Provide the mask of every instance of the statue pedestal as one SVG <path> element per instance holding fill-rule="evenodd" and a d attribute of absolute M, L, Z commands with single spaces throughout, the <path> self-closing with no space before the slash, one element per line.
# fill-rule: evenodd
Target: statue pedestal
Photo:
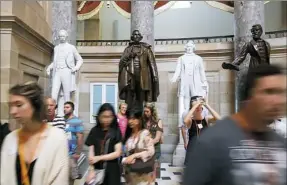
<path fill-rule="evenodd" d="M 57 116 L 63 117 L 64 115 L 64 102 L 65 104 L 64 95 L 63 97 L 62 93 L 59 93 L 57 105 Z"/>
<path fill-rule="evenodd" d="M 173 157 L 172 165 L 175 166 L 184 166 L 185 157 L 186 155 L 186 151 L 184 147 L 184 143 L 182 137 L 181 128 L 179 128 L 179 134 L 180 132 L 179 137 L 180 137 L 179 142 L 174 152 Z"/>
<path fill-rule="evenodd" d="M 178 119 L 179 137 L 179 142 L 174 152 L 173 157 L 172 165 L 175 166 L 184 166 L 185 157 L 186 153 L 186 151 L 184 147 L 184 142 L 182 136 L 181 128 L 183 124 L 182 121 L 182 116 L 184 112 L 184 99 L 181 95 L 179 98 L 178 96 Z"/>

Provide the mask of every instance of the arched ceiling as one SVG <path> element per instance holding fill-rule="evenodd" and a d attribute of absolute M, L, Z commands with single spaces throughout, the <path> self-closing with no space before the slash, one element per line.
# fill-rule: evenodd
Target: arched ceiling
<path fill-rule="evenodd" d="M 122 15 L 128 18 L 130 18 L 131 6 L 131 2 L 129 1 L 78 1 L 78 12 L 77 10 L 78 18 L 79 20 L 83 20 L 88 19 L 92 17 L 97 14 L 104 4 L 108 2 L 114 6 L 117 11 Z M 206 1 L 206 3 L 214 7 L 228 12 L 233 13 L 234 9 L 234 1 Z M 176 1 L 155 1 L 155 15 L 156 15 L 168 9 L 173 6 Z"/>

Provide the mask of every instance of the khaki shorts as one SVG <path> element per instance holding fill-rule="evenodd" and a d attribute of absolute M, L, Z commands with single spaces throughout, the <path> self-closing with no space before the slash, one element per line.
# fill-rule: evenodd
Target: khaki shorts
<path fill-rule="evenodd" d="M 77 162 L 71 155 L 69 160 L 70 172 L 70 179 L 74 180 L 78 178 L 79 174 L 79 172 Z"/>

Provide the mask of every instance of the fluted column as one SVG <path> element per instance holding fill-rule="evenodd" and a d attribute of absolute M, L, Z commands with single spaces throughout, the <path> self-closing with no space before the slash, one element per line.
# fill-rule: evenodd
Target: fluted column
<path fill-rule="evenodd" d="M 58 33 L 61 29 L 65 29 L 68 32 L 69 36 L 69 43 L 76 45 L 77 22 L 77 1 L 53 1 L 52 4 L 52 24 L 53 44 L 57 44 L 57 37 Z"/>
<path fill-rule="evenodd" d="M 135 0 L 131 1 L 131 32 L 136 29 L 140 31 L 140 32 L 143 36 L 143 38 L 142 42 L 145 42 L 149 44 L 154 48 L 154 2 L 152 1 L 133 1 Z"/>
<path fill-rule="evenodd" d="M 234 47 L 235 57 L 239 56 L 240 49 L 242 45 L 244 42 L 248 42 L 252 38 L 251 31 L 252 25 L 257 24 L 261 24 L 263 29 L 263 35 L 264 33 L 264 1 L 234 1 L 234 21 L 235 19 L 234 28 Z M 242 91 L 243 90 L 245 86 L 243 76 L 244 73 L 246 73 L 248 68 L 250 59 L 249 55 L 248 55 L 243 63 L 241 64 L 240 71 L 236 72 L 235 85 L 235 111 L 237 112 L 239 109 Z"/>

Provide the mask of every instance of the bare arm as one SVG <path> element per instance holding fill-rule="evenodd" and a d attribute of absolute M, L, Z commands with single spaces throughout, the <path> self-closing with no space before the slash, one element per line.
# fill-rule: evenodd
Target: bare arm
<path fill-rule="evenodd" d="M 95 156 L 94 150 L 94 146 L 92 145 L 90 146 L 89 147 L 89 155 L 88 153 L 89 157 L 90 158 L 91 158 Z"/>
<path fill-rule="evenodd" d="M 184 123 L 188 129 L 189 128 L 190 128 L 192 121 L 190 118 L 192 117 L 194 112 L 196 109 L 200 104 L 201 103 L 197 103 L 196 105 L 192 107 L 192 108 L 185 117 L 184 119 Z"/>
<path fill-rule="evenodd" d="M 184 145 L 188 144 L 187 143 L 186 129 L 185 126 L 182 126 L 181 128 L 182 138 L 183 136 Z"/>
<path fill-rule="evenodd" d="M 116 159 L 120 157 L 122 153 L 122 143 L 121 142 L 117 143 L 114 147 L 114 152 L 104 155 L 100 156 L 100 159 L 103 161 L 108 161 Z"/>
<path fill-rule="evenodd" d="M 160 141 L 162 137 L 163 131 L 162 132 L 163 127 L 162 120 L 159 120 L 158 125 L 158 126 L 161 130 L 158 130 L 156 133 L 156 135 L 154 139 L 153 138 L 153 143 L 156 144 Z"/>
<path fill-rule="evenodd" d="M 79 132 L 75 135 L 77 135 L 77 149 L 76 153 L 80 155 L 80 154 L 82 151 L 83 142 L 84 138 L 83 140 L 84 136 L 83 138 L 83 133 Z"/>
<path fill-rule="evenodd" d="M 214 122 L 222 118 L 221 117 L 214 109 L 213 109 L 207 104 L 205 104 L 205 106 L 211 114 L 213 116 L 208 117 L 208 123 Z"/>

